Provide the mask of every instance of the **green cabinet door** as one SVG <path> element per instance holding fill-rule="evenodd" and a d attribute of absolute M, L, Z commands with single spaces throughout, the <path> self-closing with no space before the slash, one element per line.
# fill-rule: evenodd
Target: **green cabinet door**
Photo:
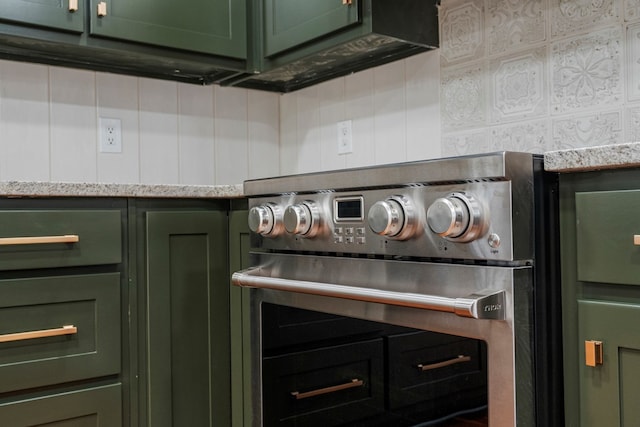
<path fill-rule="evenodd" d="M 98 16 L 98 5 L 103 0 L 91 0 L 90 19 L 90 32 L 92 36 L 99 36 L 177 49 L 242 59 L 246 58 L 246 2 L 235 0 L 194 0 L 187 2 L 168 0 L 112 0 L 106 2 L 106 10 L 102 16 Z"/>
<path fill-rule="evenodd" d="M 227 211 L 195 211 L 146 211 L 146 277 L 147 320 L 146 369 L 148 417 L 146 424 L 153 427 L 188 426 L 226 426 L 230 424 L 229 295 L 227 243 Z"/>
<path fill-rule="evenodd" d="M 270 56 L 352 25 L 358 23 L 360 18 L 358 0 L 346 4 L 343 0 L 308 1 L 290 0 L 264 0 L 264 23 L 265 27 L 264 36 L 265 56 Z"/>
<path fill-rule="evenodd" d="M 250 290 L 230 285 L 231 343 L 231 371 L 232 409 L 232 427 L 241 427 L 249 425 L 252 418 L 250 401 L 251 397 L 251 358 L 249 353 L 243 350 L 250 348 L 250 320 L 249 315 L 250 305 L 249 298 Z M 250 267 L 249 253 L 250 243 L 250 235 L 247 222 L 248 210 L 231 210 L 229 217 L 229 251 L 230 273 Z"/>
<path fill-rule="evenodd" d="M 640 209 L 640 190 L 618 190 L 608 191 L 577 192 L 575 196 L 576 214 L 576 225 L 577 277 L 579 281 L 609 283 L 633 285 L 640 285 L 640 246 L 634 244 L 634 236 L 640 235 L 640 216 L 636 214 Z"/>
<path fill-rule="evenodd" d="M 80 33 L 84 31 L 84 0 L 76 0 L 77 10 L 73 10 L 73 0 L 2 0 L 0 3 L 0 21 L 6 21 L 20 23 L 76 32 Z"/>
<path fill-rule="evenodd" d="M 640 394 L 640 338 L 637 325 L 640 318 L 640 305 L 633 304 L 582 300 L 578 302 L 579 344 L 581 348 L 579 366 L 581 427 L 620 426 L 631 426 L 638 425 L 640 418 L 640 406 L 637 401 Z M 586 366 L 584 356 L 585 351 L 583 345 L 585 340 L 603 341 L 603 364 L 595 367 Z"/>

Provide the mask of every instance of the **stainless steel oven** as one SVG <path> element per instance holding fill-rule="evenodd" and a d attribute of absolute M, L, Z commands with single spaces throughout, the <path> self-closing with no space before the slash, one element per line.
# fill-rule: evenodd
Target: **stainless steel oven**
<path fill-rule="evenodd" d="M 488 408 L 484 424 L 494 427 L 561 425 L 562 409 L 559 293 L 556 262 L 555 177 L 544 172 L 541 157 L 522 153 L 496 153 L 248 181 L 243 186 L 249 200 L 252 255 L 252 268 L 232 274 L 233 285 L 251 288 L 252 332 L 253 426 L 275 424 L 272 406 L 303 405 L 298 400 L 335 393 L 363 393 L 354 400 L 368 403 L 357 410 L 373 414 L 362 422 L 341 414 L 334 425 L 374 425 L 374 419 L 396 425 L 443 425 L 454 415 L 482 405 L 484 398 Z M 303 347 L 291 347 L 288 356 L 269 360 L 265 319 L 274 306 L 330 315 L 329 319 L 356 319 L 378 327 L 374 335 L 363 335 L 368 346 L 382 354 L 367 360 L 368 373 L 381 366 L 380 379 L 362 378 L 333 379 L 328 373 L 313 373 L 312 362 L 306 362 L 306 375 L 327 379 L 322 387 L 306 391 L 303 380 L 291 379 L 280 403 L 272 395 L 280 392 L 264 386 L 273 382 L 272 366 L 290 367 L 307 356 Z M 391 354 L 403 340 L 396 338 L 414 335 L 425 330 L 425 340 L 471 348 L 415 365 L 416 371 L 424 371 L 473 363 L 485 382 L 473 380 L 484 389 L 484 394 L 451 391 L 436 406 L 445 410 L 386 418 L 396 402 L 415 399 L 406 395 L 394 399 L 386 387 L 394 382 L 396 358 Z M 346 358 L 353 338 L 346 338 L 337 347 L 320 346 L 322 360 Z M 430 396 L 449 386 L 442 380 L 421 390 Z M 289 425 L 307 425 L 322 413 L 309 408 L 307 422 Z M 462 371 L 456 376 L 467 387 L 472 374 Z M 305 336 L 304 322 L 297 325 Z M 307 336 L 318 334 L 309 328 Z M 458 394 L 460 403 L 451 403 Z"/>

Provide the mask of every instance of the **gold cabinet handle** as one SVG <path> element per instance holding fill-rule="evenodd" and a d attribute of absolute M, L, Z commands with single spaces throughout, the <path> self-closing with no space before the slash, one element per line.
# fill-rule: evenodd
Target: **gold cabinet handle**
<path fill-rule="evenodd" d="M 65 325 L 60 328 L 14 333 L 0 335 L 0 343 L 26 340 L 47 337 L 77 334 L 77 328 L 73 325 Z"/>
<path fill-rule="evenodd" d="M 69 0 L 68 5 L 68 10 L 71 12 L 76 12 L 78 9 L 78 0 Z"/>
<path fill-rule="evenodd" d="M 107 3 L 105 2 L 99 2 L 97 5 L 97 15 L 98 17 L 102 17 L 107 16 Z"/>
<path fill-rule="evenodd" d="M 21 245 L 40 244 L 63 243 L 75 243 L 79 242 L 79 235 L 60 235 L 58 236 L 45 236 L 23 237 L 14 237 L 0 238 L 0 245 Z"/>
<path fill-rule="evenodd" d="M 342 4 L 345 5 L 351 5 L 353 1 L 354 0 L 342 0 Z"/>
<path fill-rule="evenodd" d="M 449 366 L 460 363 L 469 362 L 471 361 L 471 356 L 459 355 L 452 359 L 440 362 L 429 364 L 420 364 L 416 367 L 422 371 L 425 371 L 437 369 Z"/>
<path fill-rule="evenodd" d="M 633 241 L 634 245 L 639 246 L 640 246 L 640 235 L 634 235 L 633 237 Z"/>
<path fill-rule="evenodd" d="M 591 367 L 595 367 L 603 364 L 603 341 L 587 340 L 585 342 L 585 364 Z"/>
<path fill-rule="evenodd" d="M 306 392 L 302 392 L 294 391 L 290 393 L 293 397 L 297 400 L 308 398 L 320 395 L 327 394 L 347 389 L 364 386 L 362 385 L 364 384 L 363 380 L 353 379 L 347 383 L 334 386 L 327 387 Z"/>

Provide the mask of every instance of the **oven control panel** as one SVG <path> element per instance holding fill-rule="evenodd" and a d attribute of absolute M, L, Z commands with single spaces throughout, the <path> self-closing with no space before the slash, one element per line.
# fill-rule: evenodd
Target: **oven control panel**
<path fill-rule="evenodd" d="M 249 226 L 253 233 L 252 247 L 275 250 L 364 254 L 406 257 L 476 259 L 503 261 L 532 258 L 526 255 L 532 248 L 515 248 L 513 242 L 514 233 L 526 233 L 532 235 L 530 212 L 513 209 L 510 181 L 483 181 L 470 183 L 443 185 L 413 185 L 388 189 L 374 189 L 351 192 L 327 191 L 301 194 L 291 193 L 278 196 L 250 198 Z"/>

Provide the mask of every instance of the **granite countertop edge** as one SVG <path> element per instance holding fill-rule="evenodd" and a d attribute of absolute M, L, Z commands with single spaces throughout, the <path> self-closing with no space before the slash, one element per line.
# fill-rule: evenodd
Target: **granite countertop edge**
<path fill-rule="evenodd" d="M 640 142 L 630 143 L 607 145 L 546 152 L 544 155 L 545 170 L 556 172 L 577 172 L 610 169 L 640 167 Z"/>
<path fill-rule="evenodd" d="M 133 184 L 99 183 L 51 182 L 5 181 L 0 183 L 0 195 L 7 197 L 125 197 L 148 198 L 243 198 L 243 184 L 217 185 L 185 185 L 163 184 Z"/>

